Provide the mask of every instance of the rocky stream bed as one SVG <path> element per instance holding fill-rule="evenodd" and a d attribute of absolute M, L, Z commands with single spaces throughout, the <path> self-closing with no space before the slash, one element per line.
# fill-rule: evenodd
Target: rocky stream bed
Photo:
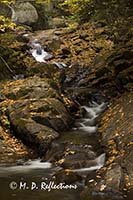
<path fill-rule="evenodd" d="M 0 150 L 0 161 L 2 169 L 8 167 L 8 169 L 5 173 L 9 172 L 11 178 L 14 173 L 10 167 L 16 167 L 16 165 L 23 167 L 29 159 L 34 160 L 40 158 L 41 162 L 50 162 L 51 164 L 46 167 L 50 172 L 44 171 L 44 175 L 53 173 L 47 177 L 58 183 L 63 182 L 67 184 L 77 184 L 79 188 L 77 194 L 75 191 L 69 196 L 63 196 L 63 199 L 81 199 L 85 200 L 90 199 L 131 199 L 132 193 L 133 174 L 132 135 L 132 109 L 133 105 L 132 100 L 132 80 L 131 67 L 132 61 L 131 40 L 128 33 L 122 41 L 119 45 L 116 45 L 109 35 L 109 31 L 107 26 L 102 26 L 97 23 L 87 23 L 73 30 L 65 28 L 57 28 L 32 32 L 19 28 L 14 32 L 1 34 L 0 49 L 0 53 L 3 59 L 0 59 Z M 47 54 L 45 59 L 38 63 L 33 56 L 33 50 L 37 51 L 41 47 Z M 54 199 L 57 194 L 54 192 L 52 197 L 45 193 L 45 198 Z M 18 191 L 14 196 L 12 192 L 12 199 L 18 199 Z M 39 168 L 43 169 L 46 166 L 42 164 Z M 41 194 L 39 199 L 43 199 L 43 194 Z M 39 48 L 34 44 L 40 44 Z M 58 195 L 61 199 L 63 194 Z M 42 50 L 37 56 L 42 54 Z"/>

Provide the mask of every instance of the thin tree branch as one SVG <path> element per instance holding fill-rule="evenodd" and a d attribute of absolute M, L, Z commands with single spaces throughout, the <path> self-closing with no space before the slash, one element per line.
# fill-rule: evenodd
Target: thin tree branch
<path fill-rule="evenodd" d="M 0 54 L 0 57 L 3 62 L 12 75 L 14 75 L 14 73 L 12 69 L 10 68 L 8 64 L 2 56 Z"/>

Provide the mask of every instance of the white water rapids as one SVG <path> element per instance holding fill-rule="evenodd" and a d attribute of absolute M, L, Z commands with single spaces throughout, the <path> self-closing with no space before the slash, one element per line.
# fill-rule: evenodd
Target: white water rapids
<path fill-rule="evenodd" d="M 48 60 L 52 58 L 52 55 L 43 49 L 42 45 L 39 43 L 38 39 L 33 39 L 35 40 L 32 40 L 30 44 L 31 48 L 30 52 L 31 54 L 37 62 L 48 63 Z M 53 64 L 60 69 L 67 67 L 68 66 L 64 63 L 62 62 L 54 62 L 56 61 L 50 63 Z M 27 34 L 26 36 L 24 35 L 22 36 L 27 37 Z"/>
<path fill-rule="evenodd" d="M 106 103 L 97 104 L 96 102 L 93 102 L 88 105 L 90 106 L 82 106 L 83 109 L 85 109 L 85 118 L 83 118 L 79 119 L 77 126 L 74 130 L 76 134 L 76 131 L 79 130 L 84 134 L 85 133 L 89 135 L 96 133 L 98 127 L 97 127 L 96 123 L 96 119 L 105 108 L 106 107 Z M 41 162 L 40 158 L 36 160 L 30 160 L 24 163 L 14 166 L 1 167 L 1 169 L 0 170 L 4 172 L 12 172 L 10 173 L 17 172 L 28 172 L 32 170 L 39 169 L 48 169 L 53 167 L 52 163 L 48 162 Z M 99 169 L 104 166 L 105 160 L 105 153 L 103 153 L 95 159 L 93 161 L 93 166 L 91 166 L 87 168 L 74 169 L 70 171 L 77 172 L 82 172 L 91 171 Z"/>
<path fill-rule="evenodd" d="M 47 61 L 49 59 L 53 56 L 52 55 L 45 51 L 44 50 L 41 45 L 38 41 L 37 39 L 36 39 L 32 41 L 31 44 L 32 49 L 30 51 L 32 55 L 35 59 L 37 62 L 42 62 L 47 63 L 46 59 Z"/>

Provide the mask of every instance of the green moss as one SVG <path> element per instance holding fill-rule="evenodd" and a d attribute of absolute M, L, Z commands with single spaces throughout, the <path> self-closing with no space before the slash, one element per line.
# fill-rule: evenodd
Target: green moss
<path fill-rule="evenodd" d="M 16 41 L 16 37 L 14 33 L 12 32 L 6 32 L 3 34 L 4 33 L 0 34 L 1 41 L 0 39 L 0 44 L 4 46 L 9 47 L 9 45 L 10 45 Z"/>
<path fill-rule="evenodd" d="M 58 86 L 55 80 L 49 79 L 49 81 L 48 81 L 51 87 L 54 89 L 58 90 Z"/>

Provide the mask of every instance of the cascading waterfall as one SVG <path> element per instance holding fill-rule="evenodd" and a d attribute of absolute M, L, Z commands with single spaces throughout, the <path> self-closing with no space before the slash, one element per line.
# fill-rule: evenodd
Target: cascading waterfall
<path fill-rule="evenodd" d="M 48 63 L 48 60 L 52 58 L 52 55 L 49 53 L 45 51 L 44 50 L 42 46 L 39 42 L 38 39 L 35 39 L 31 41 L 30 44 L 31 49 L 30 52 L 33 57 L 34 57 L 37 62 Z M 67 67 L 67 65 L 65 63 L 61 62 L 54 62 L 56 61 L 50 63 L 53 64 L 60 69 Z M 22 36 L 26 37 L 29 35 L 25 35 L 25 34 Z"/>
<path fill-rule="evenodd" d="M 83 135 L 85 133 L 89 135 L 89 136 L 94 134 L 95 133 L 96 133 L 98 127 L 96 123 L 96 118 L 101 114 L 99 113 L 103 112 L 106 107 L 106 103 L 97 104 L 96 102 L 91 102 L 93 103 L 89 103 L 89 106 L 82 106 L 81 109 L 82 107 L 85 111 L 85 117 L 78 120 L 77 121 L 77 127 L 74 128 L 75 134 L 78 129 Z M 1 165 L 1 171 L 4 172 L 8 173 L 19 172 L 28 172 L 32 170 L 39 169 L 48 169 L 53 168 L 53 164 L 50 162 L 41 162 L 41 159 L 36 159 L 38 160 L 30 160 L 26 162 L 20 163 L 19 164 L 19 165 L 7 167 L 2 167 Z M 105 153 L 102 154 L 93 160 L 92 159 L 91 166 L 77 169 L 70 169 L 70 171 L 75 172 L 82 172 L 93 171 L 99 169 L 104 166 L 105 160 Z"/>
<path fill-rule="evenodd" d="M 90 136 L 95 133 L 97 132 L 98 126 L 96 123 L 96 120 L 99 115 L 103 112 L 106 107 L 107 104 L 104 102 L 103 102 L 99 104 L 93 101 L 89 103 L 89 106 L 81 106 L 83 107 L 80 107 L 84 109 L 86 113 L 85 114 L 85 118 L 82 118 L 77 121 L 79 122 L 76 122 L 77 127 L 74 127 L 73 131 L 74 130 L 76 134 L 77 129 L 78 130 L 82 131 L 82 133 L 86 133 Z M 73 169 L 70 171 L 77 172 L 84 172 L 91 171 L 99 169 L 104 166 L 105 160 L 105 153 L 104 153 L 100 155 L 100 156 L 93 160 L 92 164 L 93 166 L 86 167 L 78 169 Z"/>
<path fill-rule="evenodd" d="M 46 63 L 48 62 L 46 60 L 50 59 L 52 56 L 52 55 L 45 51 L 44 50 L 41 45 L 38 41 L 37 39 L 36 39 L 32 41 L 31 44 L 32 50 L 31 48 L 30 52 L 37 62 L 41 62 Z"/>
<path fill-rule="evenodd" d="M 78 169 L 74 169 L 70 171 L 74 172 L 86 172 L 96 170 L 101 168 L 101 166 L 102 168 L 105 162 L 105 153 L 104 153 L 102 154 L 94 160 L 94 166 L 84 168 Z"/>
<path fill-rule="evenodd" d="M 85 114 L 85 118 L 82 118 L 78 121 L 77 126 L 79 127 L 75 127 L 74 130 L 80 130 L 87 133 L 92 134 L 92 133 L 96 133 L 96 132 L 98 128 L 98 126 L 96 124 L 96 120 L 99 116 L 101 112 L 103 112 L 106 107 L 106 103 L 102 102 L 103 103 L 99 104 L 93 101 L 94 102 L 90 102 L 89 105 L 91 106 L 81 106 L 83 107 L 80 107 L 84 109 L 86 113 Z"/>
<path fill-rule="evenodd" d="M 61 62 L 53 62 L 52 64 L 56 65 L 59 69 L 61 69 L 67 67 L 67 65 L 65 63 Z"/>
<path fill-rule="evenodd" d="M 78 122 L 74 123 L 78 125 L 72 129 L 75 131 L 75 134 L 77 130 L 81 132 L 81 134 L 88 134 L 88 136 L 90 136 L 96 133 L 98 128 L 98 126 L 96 123 L 97 119 L 101 113 L 102 112 L 103 112 L 106 107 L 106 103 L 104 102 L 103 102 L 99 104 L 97 102 L 94 101 L 90 102 L 89 101 L 89 106 L 87 106 L 85 105 L 80 108 L 85 110 L 85 116 L 77 121 Z M 20 164 L 20 165 L 1 168 L 1 170 L 4 170 L 9 172 L 13 172 L 17 171 L 20 172 L 24 171 L 24 172 L 36 169 L 46 169 L 53 168 L 53 167 L 52 163 L 48 162 L 41 162 L 41 160 L 39 158 L 38 160 L 34 160 L 23 163 Z M 38 39 L 35 39 L 30 42 L 30 48 L 31 46 L 30 52 L 37 62 L 47 63 L 47 59 L 48 60 L 52 58 L 52 55 L 44 50 L 42 46 L 39 42 Z M 92 166 L 76 169 L 71 170 L 71 171 L 76 172 L 80 172 L 91 171 L 99 169 L 104 165 L 105 159 L 105 152 L 98 157 L 96 159 L 92 160 Z M 62 63 L 55 62 L 50 63 L 55 65 L 60 69 L 61 69 L 68 66 L 67 65 L 61 62 Z M 14 80 L 22 79 L 25 77 L 24 76 L 20 74 L 18 75 L 13 76 Z M 22 36 L 26 37 L 29 35 L 24 35 Z"/>
<path fill-rule="evenodd" d="M 91 133 L 95 133 L 96 132 L 98 127 L 96 126 L 88 126 L 83 123 L 80 123 L 81 127 L 77 128 L 80 130 L 91 134 Z"/>

